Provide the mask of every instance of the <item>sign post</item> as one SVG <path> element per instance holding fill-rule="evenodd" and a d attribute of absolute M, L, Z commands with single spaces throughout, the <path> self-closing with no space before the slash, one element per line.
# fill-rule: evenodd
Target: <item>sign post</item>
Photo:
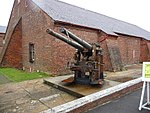
<path fill-rule="evenodd" d="M 150 107 L 147 106 L 150 105 L 150 88 L 149 90 L 150 86 L 150 62 L 143 62 L 142 75 L 142 81 L 144 82 L 143 85 L 141 97 L 139 108 L 140 111 L 142 108 L 145 109 L 150 110 Z M 147 102 L 143 104 L 143 102 L 145 91 L 147 85 Z"/>

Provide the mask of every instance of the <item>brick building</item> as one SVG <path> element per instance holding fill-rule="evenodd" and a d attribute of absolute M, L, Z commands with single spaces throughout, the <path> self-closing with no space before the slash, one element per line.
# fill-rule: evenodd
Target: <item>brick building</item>
<path fill-rule="evenodd" d="M 3 40 L 5 35 L 6 29 L 6 27 L 4 26 L 0 26 L 0 53 L 1 53 L 3 46 Z"/>
<path fill-rule="evenodd" d="M 59 32 L 60 27 L 64 27 L 68 29 L 75 34 L 90 43 L 96 42 L 100 43 L 104 51 L 104 66 L 105 70 L 120 70 L 124 66 L 129 65 L 136 64 L 140 62 L 149 60 L 149 46 L 150 32 L 147 31 L 137 26 L 100 14 L 87 10 L 56 0 L 15 0 L 13 7 L 8 25 L 7 30 L 5 37 L 5 45 L 2 51 L 0 58 L 1 66 L 8 67 L 13 67 L 23 69 L 29 71 L 44 71 L 57 74 L 62 74 L 70 72 L 66 68 L 67 62 L 71 60 L 75 49 L 69 46 L 65 43 L 53 37 L 46 33 L 46 29 L 50 28 L 57 32 Z"/>

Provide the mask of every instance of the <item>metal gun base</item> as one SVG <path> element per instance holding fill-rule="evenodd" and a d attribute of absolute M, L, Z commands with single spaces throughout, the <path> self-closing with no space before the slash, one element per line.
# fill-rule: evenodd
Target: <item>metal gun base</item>
<path fill-rule="evenodd" d="M 104 84 L 104 80 L 100 79 L 99 80 L 91 81 L 88 77 L 84 78 L 76 78 L 76 79 L 73 77 L 69 77 L 71 78 L 68 78 L 62 81 L 62 82 L 67 83 L 74 83 L 86 85 L 103 85 Z"/>

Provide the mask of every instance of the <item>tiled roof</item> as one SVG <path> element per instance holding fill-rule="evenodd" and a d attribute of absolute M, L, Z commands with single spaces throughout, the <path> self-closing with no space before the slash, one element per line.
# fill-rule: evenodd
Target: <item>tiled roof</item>
<path fill-rule="evenodd" d="M 0 26 L 0 33 L 5 33 L 6 31 L 6 26 Z"/>
<path fill-rule="evenodd" d="M 31 0 L 37 5 L 51 17 L 55 20 L 58 21 L 66 22 L 78 25 L 85 26 L 102 30 L 103 31 L 108 34 L 114 35 L 118 35 L 116 33 L 126 34 L 128 35 L 140 37 L 150 40 L 150 32 L 147 31 L 135 25 L 122 21 L 109 17 L 104 15 L 87 10 L 73 5 L 56 0 Z"/>

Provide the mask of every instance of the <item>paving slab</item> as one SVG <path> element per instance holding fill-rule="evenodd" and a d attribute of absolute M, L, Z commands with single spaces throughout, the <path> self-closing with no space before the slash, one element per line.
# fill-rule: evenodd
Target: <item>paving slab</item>
<path fill-rule="evenodd" d="M 126 67 L 127 69 L 128 70 L 117 72 L 106 72 L 104 73 L 108 76 L 106 78 L 113 81 L 121 82 L 124 83 L 122 82 L 127 82 L 127 81 L 135 79 L 141 77 L 142 73 L 142 65 L 140 64 L 136 65 L 134 65 Z"/>
<path fill-rule="evenodd" d="M 46 85 L 44 84 L 43 83 L 43 79 L 38 79 L 34 80 L 31 80 L 18 83 L 9 83 L 0 85 L 0 113 L 38 113 L 42 111 L 65 103 L 76 99 L 77 98 L 73 96 L 68 94 L 67 93 Z"/>

